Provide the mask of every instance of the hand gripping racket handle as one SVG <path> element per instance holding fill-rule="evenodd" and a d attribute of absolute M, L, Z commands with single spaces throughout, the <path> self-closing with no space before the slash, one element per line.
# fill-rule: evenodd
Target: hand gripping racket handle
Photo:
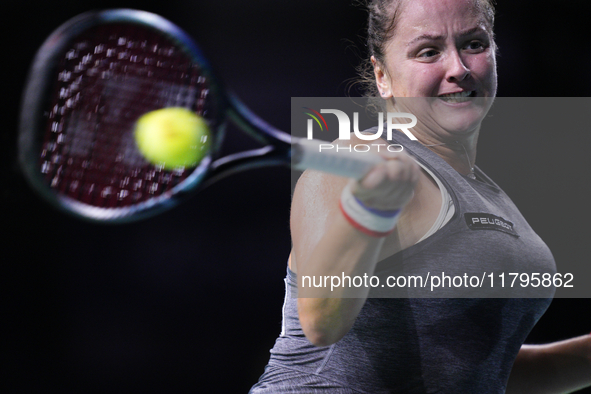
<path fill-rule="evenodd" d="M 302 138 L 296 139 L 292 139 L 292 167 L 299 170 L 312 169 L 330 173 L 335 175 L 357 179 L 358 180 L 362 178 L 376 165 L 384 161 L 383 159 L 375 153 L 354 151 L 351 147 L 339 147 L 338 150 L 336 144 L 330 144 L 326 141 L 314 140 L 310 140 Z M 322 144 L 328 145 L 325 148 L 321 149 Z"/>

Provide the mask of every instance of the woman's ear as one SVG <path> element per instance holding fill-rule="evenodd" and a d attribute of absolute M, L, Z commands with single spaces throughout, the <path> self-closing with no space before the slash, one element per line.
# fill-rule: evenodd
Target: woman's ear
<path fill-rule="evenodd" d="M 374 56 L 371 56 L 371 61 L 374 69 L 374 73 L 377 87 L 381 97 L 384 98 L 388 98 L 392 97 L 391 84 L 388 75 L 382 65 L 378 63 Z"/>

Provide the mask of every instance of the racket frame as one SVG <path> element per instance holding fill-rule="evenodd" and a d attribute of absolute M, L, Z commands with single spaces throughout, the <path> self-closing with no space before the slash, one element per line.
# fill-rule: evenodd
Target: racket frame
<path fill-rule="evenodd" d="M 252 168 L 274 165 L 289 165 L 291 157 L 291 137 L 268 124 L 249 110 L 235 95 L 226 92 L 213 74 L 211 66 L 199 48 L 186 32 L 161 16 L 144 11 L 129 9 L 111 9 L 100 11 L 91 11 L 77 16 L 64 23 L 49 36 L 38 51 L 30 70 L 21 105 L 18 146 L 20 167 L 31 185 L 38 193 L 53 205 L 75 216 L 103 223 L 119 223 L 133 221 L 155 215 L 176 205 L 199 190 L 228 175 Z M 140 25 L 159 32 L 177 44 L 201 69 L 208 81 L 208 86 L 215 101 L 215 117 L 212 123 L 216 125 L 213 131 L 213 140 L 210 151 L 192 171 L 188 177 L 163 194 L 131 206 L 108 208 L 92 206 L 57 192 L 48 186 L 39 169 L 39 157 L 43 142 L 41 130 L 45 129 L 47 123 L 46 114 L 60 60 L 68 47 L 76 37 L 90 28 L 109 23 L 128 23 Z M 228 119 L 264 146 L 257 149 L 248 150 L 221 157 L 219 155 Z"/>

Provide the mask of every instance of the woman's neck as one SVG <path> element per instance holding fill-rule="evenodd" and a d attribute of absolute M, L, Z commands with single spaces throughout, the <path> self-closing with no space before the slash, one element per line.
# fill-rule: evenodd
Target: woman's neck
<path fill-rule="evenodd" d="M 467 135 L 457 136 L 447 134 L 442 136 L 434 133 L 424 133 L 417 130 L 413 129 L 413 133 L 420 143 L 427 147 L 442 158 L 453 168 L 461 174 L 468 176 L 473 176 L 476 158 L 477 148 L 477 142 L 479 129 L 474 132 Z"/>

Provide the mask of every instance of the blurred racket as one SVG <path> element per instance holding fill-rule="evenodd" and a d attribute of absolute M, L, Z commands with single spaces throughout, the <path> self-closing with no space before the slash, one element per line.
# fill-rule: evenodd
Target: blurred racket
<path fill-rule="evenodd" d="M 295 138 L 270 126 L 252 113 L 234 96 L 226 92 L 216 79 L 208 62 L 196 44 L 179 28 L 162 17 L 144 11 L 117 9 L 82 14 L 68 21 L 51 34 L 39 50 L 30 71 L 22 105 L 19 134 L 19 160 L 26 177 L 34 188 L 52 204 L 74 215 L 101 222 L 126 222 L 156 214 L 175 205 L 185 197 L 228 174 L 259 166 L 290 165 L 297 169 L 311 168 L 353 178 L 361 178 L 381 159 L 377 156 L 343 152 L 336 154 L 319 153 L 318 145 L 321 141 Z M 150 111 L 168 107 L 185 107 L 204 118 L 212 131 L 211 149 L 195 167 L 166 170 L 147 161 L 137 149 L 133 134 L 135 123 L 140 116 Z M 227 118 L 261 144 L 261 148 L 221 156 L 220 151 Z"/>

